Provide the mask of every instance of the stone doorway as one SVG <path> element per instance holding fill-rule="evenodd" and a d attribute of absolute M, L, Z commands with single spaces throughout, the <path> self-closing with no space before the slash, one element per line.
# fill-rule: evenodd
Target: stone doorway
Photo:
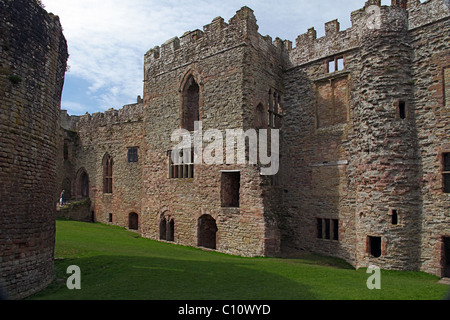
<path fill-rule="evenodd" d="M 139 228 L 138 218 L 138 214 L 136 213 L 130 213 L 129 216 L 129 229 L 132 230 L 138 230 Z"/>
<path fill-rule="evenodd" d="M 443 240 L 443 276 L 446 278 L 450 278 L 450 237 L 444 237 Z"/>
<path fill-rule="evenodd" d="M 174 219 L 170 216 L 164 214 L 161 216 L 160 225 L 160 240 L 170 241 L 172 242 L 174 241 L 175 227 L 175 223 Z"/>
<path fill-rule="evenodd" d="M 217 226 L 216 221 L 212 216 L 208 215 L 202 215 L 198 220 L 198 246 L 207 248 L 212 249 L 216 249 L 216 238 L 218 229 Z"/>

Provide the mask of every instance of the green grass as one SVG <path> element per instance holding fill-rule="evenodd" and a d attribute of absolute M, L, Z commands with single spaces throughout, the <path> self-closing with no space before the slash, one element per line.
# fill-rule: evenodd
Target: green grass
<path fill-rule="evenodd" d="M 396 300 L 442 300 L 447 292 L 448 286 L 438 284 L 438 278 L 421 272 L 407 272 L 381 271 L 381 290 L 370 290 L 365 286 L 369 276 L 364 269 L 355 270 L 341 260 L 313 255 L 307 255 L 299 259 L 257 258 L 243 258 L 187 247 L 178 246 L 142 238 L 137 234 L 118 227 L 69 221 L 57 221 L 55 257 L 60 258 L 55 261 L 57 280 L 46 289 L 29 299 L 66 300 L 126 300 L 130 299 L 137 300 L 288 300 L 379 300 L 383 299 Z M 69 276 L 66 271 L 69 265 L 78 265 L 81 270 L 81 290 L 68 290 L 65 282 Z"/>

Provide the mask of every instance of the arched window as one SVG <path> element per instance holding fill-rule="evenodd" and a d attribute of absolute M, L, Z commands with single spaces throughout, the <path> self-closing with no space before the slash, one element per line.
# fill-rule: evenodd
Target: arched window
<path fill-rule="evenodd" d="M 182 128 L 190 131 L 194 131 L 194 122 L 199 120 L 199 100 L 200 96 L 199 91 L 199 87 L 192 75 L 190 75 L 187 80 L 184 86 L 182 93 Z"/>
<path fill-rule="evenodd" d="M 254 128 L 257 129 L 266 129 L 267 127 L 266 114 L 264 106 L 260 103 L 256 108 L 254 115 Z"/>
<path fill-rule="evenodd" d="M 103 165 L 103 192 L 105 193 L 112 194 L 113 171 L 113 160 L 111 156 L 109 154 L 105 154 L 102 165 Z"/>

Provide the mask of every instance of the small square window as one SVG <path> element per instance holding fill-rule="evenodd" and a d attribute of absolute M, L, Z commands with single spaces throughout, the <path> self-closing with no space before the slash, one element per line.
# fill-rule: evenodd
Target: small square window
<path fill-rule="evenodd" d="M 133 148 L 128 148 L 128 154 L 127 158 L 129 163 L 138 162 L 138 148 L 136 147 L 131 147 Z"/>

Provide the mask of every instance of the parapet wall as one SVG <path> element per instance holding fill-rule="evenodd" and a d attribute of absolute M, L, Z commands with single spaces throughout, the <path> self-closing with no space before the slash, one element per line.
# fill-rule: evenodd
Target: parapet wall
<path fill-rule="evenodd" d="M 210 24 L 204 26 L 202 31 L 198 29 L 186 32 L 180 37 L 175 37 L 170 39 L 160 46 L 157 46 L 147 52 L 145 56 L 145 80 L 158 75 L 167 71 L 186 66 L 202 59 L 206 59 L 240 46 L 247 45 L 252 45 L 273 54 L 279 54 L 286 51 L 292 46 L 290 41 L 283 41 L 277 38 L 274 42 L 270 36 L 264 36 L 259 35 L 257 21 L 251 8 L 243 7 L 226 23 L 222 17 L 218 17 L 212 20 Z"/>
<path fill-rule="evenodd" d="M 409 0 L 404 2 L 392 0 L 392 6 L 381 6 L 381 0 L 371 0 L 366 2 L 364 8 L 351 12 L 351 19 L 352 26 L 345 30 L 340 30 L 340 24 L 338 20 L 335 20 L 325 23 L 325 36 L 317 39 L 317 33 L 314 27 L 310 28 L 307 32 L 298 36 L 296 40 L 296 46 L 289 51 L 290 66 L 293 67 L 355 49 L 360 47 L 362 42 L 368 36 L 375 32 L 393 32 L 417 28 L 444 18 L 450 16 L 450 9 L 448 4 L 443 0 L 431 0 L 421 3 L 417 0 Z"/>
<path fill-rule="evenodd" d="M 124 105 L 120 110 L 110 109 L 102 113 L 99 112 L 91 114 L 87 113 L 74 119 L 75 127 L 78 130 L 82 128 L 88 129 L 90 128 L 95 130 L 95 128 L 107 126 L 133 122 L 142 121 L 144 116 L 144 108 L 143 103 L 139 102 L 135 104 Z"/>

